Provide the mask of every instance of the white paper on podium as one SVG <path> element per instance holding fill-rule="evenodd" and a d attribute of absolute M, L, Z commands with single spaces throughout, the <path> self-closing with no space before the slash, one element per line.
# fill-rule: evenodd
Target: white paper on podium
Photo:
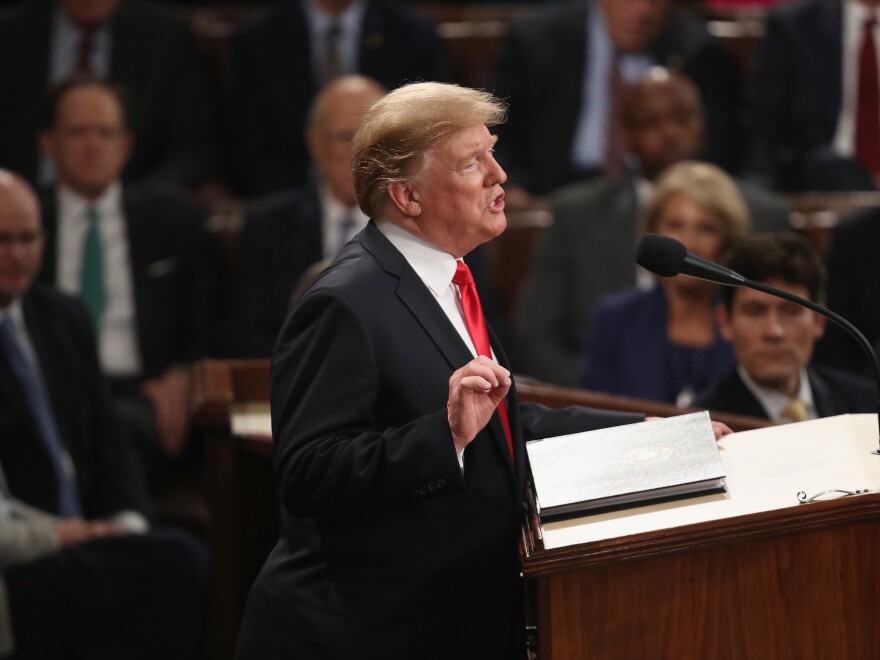
<path fill-rule="evenodd" d="M 880 457 L 870 453 L 878 447 L 878 416 L 871 414 L 838 416 L 736 433 L 722 439 L 719 444 L 727 478 L 727 492 L 667 502 L 542 524 L 544 549 L 551 549 L 771 510 L 800 506 L 797 495 L 801 490 L 809 497 L 831 489 L 880 491 Z"/>
<path fill-rule="evenodd" d="M 230 427 L 232 436 L 247 437 L 263 437 L 272 438 L 270 407 L 268 402 L 250 402 L 232 405 L 230 411 Z"/>

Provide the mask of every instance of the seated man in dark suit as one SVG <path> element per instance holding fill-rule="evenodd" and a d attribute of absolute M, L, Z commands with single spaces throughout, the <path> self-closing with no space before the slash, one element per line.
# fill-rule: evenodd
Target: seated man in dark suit
<path fill-rule="evenodd" d="M 177 531 L 148 531 L 146 495 L 130 446 L 118 429 L 98 363 L 93 331 L 86 311 L 76 300 L 36 282 L 44 241 L 37 200 L 25 181 L 5 170 L 0 170 L 0 465 L 0 612 L 0 656 L 17 646 L 15 658 L 192 658 L 199 645 L 205 612 L 207 558 L 200 544 Z"/>
<path fill-rule="evenodd" d="M 815 343 L 823 334 L 826 318 L 802 306 L 746 287 L 720 287 L 724 307 L 719 307 L 718 318 L 722 333 L 733 345 L 737 359 L 737 367 L 694 401 L 696 406 L 743 415 L 766 418 L 776 422 L 789 422 L 848 413 L 876 412 L 877 393 L 875 385 L 869 381 L 833 368 L 809 365 Z M 732 253 L 726 265 L 744 277 L 820 304 L 824 302 L 825 274 L 821 260 L 805 239 L 792 232 L 750 236 Z"/>
<path fill-rule="evenodd" d="M 620 174 L 624 167 L 624 148 L 619 116 L 625 86 L 634 83 L 652 66 L 666 66 L 678 69 L 696 82 L 706 108 L 707 159 L 731 171 L 738 162 L 737 72 L 731 57 L 700 21 L 668 0 L 632 3 L 625 0 L 594 0 L 562 4 L 535 12 L 512 24 L 503 45 L 496 72 L 495 93 L 509 103 L 510 122 L 499 133 L 499 158 L 510 172 L 510 184 L 542 196 L 561 186 L 587 178 Z"/>
<path fill-rule="evenodd" d="M 309 157 L 304 137 L 308 111 L 314 97 L 324 85 L 338 75 L 359 73 L 371 77 L 390 90 L 406 82 L 437 79 L 440 74 L 440 43 L 433 23 L 403 7 L 381 0 L 298 0 L 278 3 L 263 14 L 237 29 L 230 40 L 231 89 L 230 96 L 230 159 L 234 182 L 240 193 L 251 196 L 271 193 L 308 183 Z"/>
<path fill-rule="evenodd" d="M 536 253 L 530 273 L 525 282 L 516 311 L 517 370 L 549 382 L 572 385 L 577 383 L 578 367 L 586 348 L 594 306 L 600 295 L 653 281 L 649 274 L 634 264 L 634 250 L 640 231 L 640 223 L 657 178 L 671 166 L 685 160 L 701 160 L 703 153 L 704 115 L 699 92 L 690 80 L 673 70 L 655 67 L 631 87 L 624 101 L 623 122 L 631 159 L 629 172 L 621 176 L 578 183 L 559 190 L 552 196 L 554 220 Z M 755 231 L 779 230 L 788 226 L 788 207 L 781 198 L 743 181 L 736 181 Z"/>
<path fill-rule="evenodd" d="M 46 196 L 42 214 L 48 239 L 41 279 L 69 293 L 81 296 L 88 306 L 97 332 L 102 370 L 111 377 L 118 410 L 136 434 L 147 465 L 154 467 L 181 453 L 189 433 L 189 366 L 207 353 L 212 320 L 216 312 L 214 252 L 199 205 L 178 191 L 156 187 L 131 187 L 121 183 L 120 176 L 128 157 L 132 138 L 127 130 L 125 111 L 119 89 L 88 77 L 68 79 L 55 90 L 52 126 L 40 136 L 43 150 L 57 165 L 58 185 Z"/>
<path fill-rule="evenodd" d="M 46 90 L 74 73 L 86 73 L 125 88 L 130 105 L 129 125 L 137 136 L 122 177 L 128 182 L 149 180 L 190 187 L 217 180 L 215 118 L 206 71 L 189 25 L 158 3 L 118 0 L 57 0 L 25 3 L 0 21 L 0 88 L 15 90 L 0 107 L 0 164 L 43 186 L 54 183 L 56 177 L 49 163 L 37 152 L 36 139 L 49 110 L 46 106 Z"/>
<path fill-rule="evenodd" d="M 229 332 L 227 352 L 232 356 L 269 357 L 298 282 L 314 263 L 331 260 L 346 242 L 366 225 L 368 220 L 358 207 L 351 172 L 351 141 L 363 113 L 387 91 L 373 80 L 362 76 L 351 75 L 335 79 L 317 95 L 308 119 L 305 135 L 314 170 L 313 182 L 270 197 L 254 205 L 245 217 L 230 308 Z"/>

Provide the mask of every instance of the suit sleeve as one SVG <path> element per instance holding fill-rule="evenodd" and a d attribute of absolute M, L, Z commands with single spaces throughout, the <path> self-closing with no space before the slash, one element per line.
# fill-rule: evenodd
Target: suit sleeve
<path fill-rule="evenodd" d="M 272 366 L 272 404 L 275 474 L 280 502 L 293 513 L 306 516 L 351 515 L 361 511 L 400 505 L 427 483 L 444 481 L 443 494 L 464 488 L 444 406 L 396 428 L 378 428 L 375 412 L 381 370 L 377 363 L 368 331 L 352 305 L 338 294 L 319 290 L 306 295 L 283 328 Z M 418 370 L 417 360 L 410 367 Z"/>

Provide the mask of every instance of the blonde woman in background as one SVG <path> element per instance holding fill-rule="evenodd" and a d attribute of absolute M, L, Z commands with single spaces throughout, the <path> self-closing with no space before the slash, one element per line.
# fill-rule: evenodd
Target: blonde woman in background
<path fill-rule="evenodd" d="M 587 389 L 684 405 L 690 405 L 695 393 L 706 387 L 734 364 L 733 348 L 719 335 L 713 311 L 717 301 L 717 287 L 709 282 L 683 276 L 670 278 L 654 278 L 648 286 L 636 286 L 599 298 L 584 357 L 580 384 Z M 709 260 L 717 261 L 750 231 L 750 222 L 745 204 L 733 181 L 717 167 L 704 163 L 685 161 L 669 168 L 660 178 L 644 217 L 644 231 L 674 237 L 683 243 L 689 251 Z"/>

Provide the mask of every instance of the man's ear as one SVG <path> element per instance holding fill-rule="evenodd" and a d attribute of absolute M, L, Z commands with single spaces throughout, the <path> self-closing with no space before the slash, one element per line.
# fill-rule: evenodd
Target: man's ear
<path fill-rule="evenodd" d="M 813 312 L 814 320 L 814 336 L 817 341 L 823 337 L 826 327 L 828 319 L 824 316 L 820 314 Z"/>
<path fill-rule="evenodd" d="M 43 157 L 53 160 L 55 159 L 54 136 L 53 132 L 49 130 L 44 130 L 39 133 L 37 137 L 37 146 L 40 153 Z"/>
<path fill-rule="evenodd" d="M 408 217 L 414 218 L 422 214 L 422 208 L 419 196 L 411 181 L 393 181 L 388 186 L 388 194 L 391 201 L 401 214 Z"/>

